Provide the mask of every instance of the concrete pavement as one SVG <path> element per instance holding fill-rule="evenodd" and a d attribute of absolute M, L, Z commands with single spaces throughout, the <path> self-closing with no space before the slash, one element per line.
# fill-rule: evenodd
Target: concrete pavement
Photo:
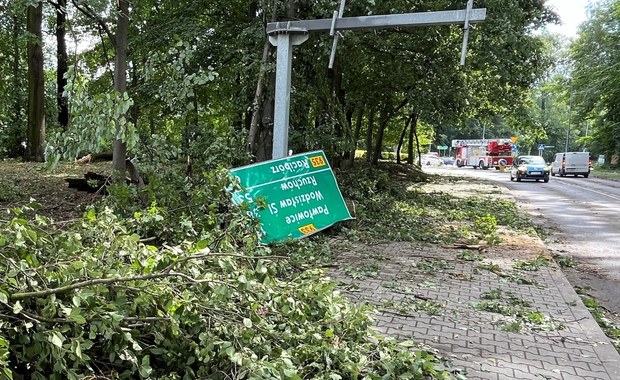
<path fill-rule="evenodd" d="M 380 334 L 421 343 L 443 356 L 451 358 L 455 368 L 461 368 L 468 379 L 551 379 L 574 380 L 581 379 L 620 380 L 620 356 L 591 315 L 556 264 L 552 261 L 533 270 L 523 270 L 523 263 L 534 261 L 549 252 L 538 238 L 517 237 L 512 241 L 480 250 L 458 247 L 427 245 L 418 242 L 371 245 L 356 244 L 338 255 L 336 268 L 330 276 L 341 282 L 344 293 L 359 303 L 370 303 L 378 308 L 373 315 L 375 330 Z"/>

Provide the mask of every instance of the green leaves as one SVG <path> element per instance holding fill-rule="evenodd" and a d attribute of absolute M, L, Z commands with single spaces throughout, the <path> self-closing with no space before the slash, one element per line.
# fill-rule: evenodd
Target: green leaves
<path fill-rule="evenodd" d="M 72 310 L 71 308 L 71 313 L 67 316 L 69 320 L 81 325 L 85 324 L 87 321 L 84 316 L 81 315 L 81 312 L 79 308 L 73 308 Z"/>
<path fill-rule="evenodd" d="M 13 306 L 13 313 L 15 314 L 19 314 L 23 309 L 22 305 L 21 305 L 20 301 L 17 301 Z"/>
<path fill-rule="evenodd" d="M 10 349 L 9 343 L 6 338 L 2 335 L 0 335 L 0 375 L 2 374 L 8 379 L 13 379 L 12 375 L 12 371 L 10 369 L 9 360 L 10 352 L 9 347 Z M 0 328 L 2 325 L 0 323 Z"/>
<path fill-rule="evenodd" d="M 144 378 L 148 378 L 153 372 L 153 368 L 150 365 L 150 357 L 149 355 L 145 355 L 142 359 L 139 368 L 139 372 L 140 376 Z"/>
<path fill-rule="evenodd" d="M 63 343 L 65 339 L 63 335 L 59 332 L 55 331 L 52 331 L 48 336 L 48 341 L 54 345 L 55 346 L 61 349 L 63 348 Z"/>
<path fill-rule="evenodd" d="M 133 102 L 127 93 L 120 94 L 114 91 L 91 94 L 90 89 L 91 83 L 72 67 L 69 71 L 68 85 L 66 89 L 66 96 L 71 97 L 71 119 L 70 128 L 66 131 L 56 133 L 49 136 L 46 149 L 47 164 L 53 167 L 60 159 L 73 160 L 84 152 L 98 153 L 110 149 L 112 143 L 117 137 L 126 143 L 129 150 L 133 149 L 137 142 L 137 133 L 134 125 L 128 121 L 126 115 Z M 120 135 L 116 136 L 115 120 L 119 122 L 121 127 Z"/>

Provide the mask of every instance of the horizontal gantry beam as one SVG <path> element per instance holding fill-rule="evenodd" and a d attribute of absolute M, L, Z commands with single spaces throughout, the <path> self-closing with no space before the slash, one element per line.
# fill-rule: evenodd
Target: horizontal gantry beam
<path fill-rule="evenodd" d="M 453 11 L 443 11 L 410 13 L 390 15 L 382 15 L 338 18 L 335 26 L 335 30 L 346 30 L 392 28 L 418 26 L 433 26 L 465 23 L 467 12 L 466 10 L 455 10 Z M 266 30 L 268 34 L 292 32 L 314 32 L 327 31 L 331 30 L 333 19 L 317 19 L 315 20 L 306 20 L 275 22 L 268 23 Z M 469 18 L 469 23 L 474 23 L 478 21 L 483 21 L 486 17 L 486 8 L 479 8 L 477 9 L 472 9 Z"/>

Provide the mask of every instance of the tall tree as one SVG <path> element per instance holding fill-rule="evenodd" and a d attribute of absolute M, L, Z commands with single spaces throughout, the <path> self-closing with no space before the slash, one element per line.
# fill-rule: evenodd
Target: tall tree
<path fill-rule="evenodd" d="M 132 136 L 116 163 L 121 167 L 126 151 L 149 149 L 148 143 L 158 140 L 182 149 L 181 141 L 187 141 L 187 148 L 202 156 L 212 146 L 231 146 L 229 142 L 214 144 L 225 134 L 247 137 L 256 158 L 265 159 L 270 156 L 273 82 L 272 48 L 265 44 L 264 24 L 272 20 L 329 18 L 334 5 L 327 1 L 211 0 L 190 0 L 131 1 L 131 22 L 111 9 L 112 3 L 106 0 L 72 0 L 71 4 L 94 21 L 93 30 L 101 35 L 101 42 L 81 57 L 77 84 L 84 84 L 80 105 L 77 96 L 72 97 L 72 112 L 72 128 L 80 123 L 80 130 L 90 129 L 90 139 L 81 134 L 81 141 L 97 141 L 97 145 L 109 150 L 113 144 L 122 151 L 125 111 L 104 113 L 110 103 L 110 96 L 124 89 L 135 106 L 131 119 L 138 133 Z M 416 113 L 420 140 L 425 142 L 425 132 L 439 125 L 458 125 L 470 115 L 508 112 L 523 101 L 522 92 L 530 86 L 544 65 L 533 27 L 545 19 L 544 0 L 481 0 L 477 5 L 495 9 L 471 36 L 467 67 L 458 67 L 462 33 L 458 26 L 346 32 L 338 47 L 335 70 L 329 73 L 327 63 L 333 38 L 326 33 L 313 34 L 307 42 L 294 49 L 290 127 L 290 148 L 296 151 L 321 148 L 343 156 L 351 150 L 351 138 L 360 124 L 360 136 L 384 137 L 381 146 L 393 145 L 398 141 L 397 118 L 402 112 L 381 112 L 406 100 L 405 114 Z M 361 0 L 347 4 L 346 16 L 433 11 L 461 8 L 463 0 L 420 1 L 388 0 L 382 2 Z M 129 57 L 118 39 L 122 33 L 122 20 L 128 23 Z M 113 44 L 117 53 L 113 76 L 106 49 Z M 352 123 L 352 115 L 363 115 L 358 123 Z M 87 118 L 89 106 L 98 119 Z M 114 75 L 116 91 L 111 91 L 110 80 Z M 120 82 L 128 77 L 132 80 L 123 88 Z M 368 114 L 376 114 L 376 123 L 369 120 Z M 118 20 L 116 31 L 108 20 Z M 369 151 L 373 151 L 378 141 L 373 141 Z M 128 76 L 122 62 L 132 71 Z"/>
<path fill-rule="evenodd" d="M 373 142 L 373 136 L 375 123 L 374 121 L 376 112 L 374 106 L 370 106 L 368 112 L 369 112 L 367 129 L 366 130 L 366 137 L 365 141 L 366 153 L 366 160 L 368 163 L 372 162 Z"/>
<path fill-rule="evenodd" d="M 28 63 L 28 140 L 25 155 L 26 160 L 44 162 L 45 126 L 45 103 L 44 80 L 44 68 L 42 44 L 42 2 L 35 5 L 29 5 L 27 9 L 27 30 L 30 34 L 27 47 Z"/>
<path fill-rule="evenodd" d="M 24 157 L 24 148 L 22 144 L 25 140 L 27 126 L 25 114 L 27 87 L 26 56 L 24 52 L 25 42 L 22 36 L 26 26 L 26 9 L 6 0 L 2 0 L 0 4 L 0 17 L 4 22 L 0 23 L 0 156 L 17 157 Z"/>
<path fill-rule="evenodd" d="M 260 66 L 260 70 L 258 76 L 255 93 L 252 103 L 252 115 L 250 125 L 248 131 L 247 148 L 250 153 L 253 154 L 257 152 L 256 141 L 259 130 L 259 120 L 264 99 L 265 83 L 268 72 L 266 68 L 270 57 L 273 53 L 274 49 L 270 43 L 268 38 L 265 38 Z M 272 15 L 270 21 L 276 21 L 276 7 L 273 7 Z M 252 2 L 250 6 L 251 9 L 255 10 L 254 14 L 256 14 L 256 3 Z"/>
<path fill-rule="evenodd" d="M 117 27 L 115 37 L 115 50 L 116 52 L 114 74 L 114 89 L 120 94 L 125 94 L 127 86 L 127 55 L 129 24 L 129 4 L 127 0 L 119 0 L 117 4 Z M 126 142 L 123 138 L 125 135 L 125 126 L 121 119 L 124 115 L 119 115 L 115 120 L 115 139 L 113 149 L 113 170 L 117 175 L 124 176 L 126 171 L 127 146 Z"/>
<path fill-rule="evenodd" d="M 50 1 L 56 11 L 56 27 L 57 57 L 57 70 L 56 74 L 57 88 L 57 100 L 58 122 L 62 129 L 66 131 L 69 121 L 69 110 L 67 102 L 67 98 L 63 96 L 67 83 L 66 75 L 68 70 L 68 57 L 66 41 L 67 15 L 67 0 L 59 0 L 56 2 Z"/>

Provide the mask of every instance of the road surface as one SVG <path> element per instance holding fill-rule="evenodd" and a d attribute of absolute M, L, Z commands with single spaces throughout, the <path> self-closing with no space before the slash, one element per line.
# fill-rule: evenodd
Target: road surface
<path fill-rule="evenodd" d="M 564 271 L 572 285 L 583 288 L 587 293 L 597 299 L 601 305 L 616 314 L 620 314 L 620 182 L 594 178 L 552 176 L 549 183 L 531 181 L 511 182 L 509 173 L 495 170 L 481 170 L 470 168 L 443 167 L 427 170 L 443 174 L 460 175 L 487 179 L 505 186 L 512 192 L 516 200 L 536 219 L 543 222 L 546 228 L 552 232 L 545 242 L 553 253 L 573 257 L 579 265 L 576 269 L 569 269 Z"/>

